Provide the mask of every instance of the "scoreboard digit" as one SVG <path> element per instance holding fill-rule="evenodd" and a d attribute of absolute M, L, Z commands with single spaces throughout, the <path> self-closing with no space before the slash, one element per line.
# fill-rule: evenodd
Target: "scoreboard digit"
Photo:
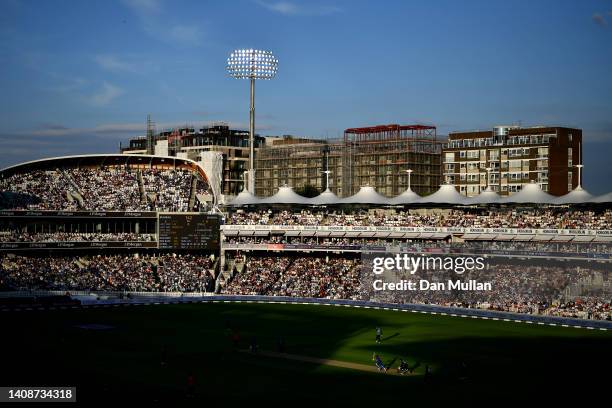
<path fill-rule="evenodd" d="M 218 248 L 220 236 L 220 217 L 212 214 L 195 214 L 161 213 L 158 219 L 158 240 L 160 249 L 200 249 L 213 250 Z"/>

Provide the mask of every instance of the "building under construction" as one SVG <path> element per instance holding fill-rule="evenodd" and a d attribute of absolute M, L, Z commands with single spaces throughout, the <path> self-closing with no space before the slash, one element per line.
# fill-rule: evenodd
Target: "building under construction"
<path fill-rule="evenodd" d="M 436 191 L 441 183 L 441 154 L 443 143 L 437 140 L 436 127 L 419 125 L 395 125 L 389 125 L 347 129 L 341 140 L 330 140 L 302 139 L 287 137 L 271 141 L 256 152 L 256 195 L 267 196 L 274 194 L 280 186 L 286 185 L 294 187 L 298 191 L 308 186 L 312 186 L 321 191 L 328 187 L 341 198 L 356 193 L 361 186 L 373 186 L 380 193 L 389 197 L 397 195 L 405 191 L 408 185 L 408 169 L 412 169 L 411 188 L 419 194 L 424 195 Z M 324 171 L 329 171 L 329 186 L 326 185 L 327 179 Z"/>
<path fill-rule="evenodd" d="M 244 184 L 244 174 L 248 167 L 249 153 L 249 135 L 248 131 L 232 129 L 226 124 L 218 123 L 199 128 L 187 126 L 157 132 L 153 130 L 151 119 L 147 118 L 147 135 L 130 139 L 129 146 L 120 147 L 122 153 L 139 154 L 152 154 L 160 156 L 168 156 L 198 160 L 201 154 L 209 151 L 220 152 L 223 157 L 223 176 L 221 188 L 222 194 L 233 196 L 242 191 Z M 255 146 L 256 150 L 265 144 L 265 137 L 255 135 Z"/>

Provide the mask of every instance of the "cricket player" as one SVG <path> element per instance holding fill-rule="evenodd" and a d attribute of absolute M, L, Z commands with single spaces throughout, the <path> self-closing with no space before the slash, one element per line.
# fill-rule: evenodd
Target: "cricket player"
<path fill-rule="evenodd" d="M 382 371 L 387 372 L 387 366 L 386 368 L 382 360 L 378 354 L 375 354 L 374 358 L 375 364 L 378 370 L 378 371 Z"/>

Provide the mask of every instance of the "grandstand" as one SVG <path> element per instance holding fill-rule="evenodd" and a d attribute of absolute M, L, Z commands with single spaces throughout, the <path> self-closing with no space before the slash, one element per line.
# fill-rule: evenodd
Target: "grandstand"
<path fill-rule="evenodd" d="M 0 209 L 20 210 L 97 211 L 157 211 L 184 212 L 206 208 L 207 202 L 212 202 L 212 193 L 204 170 L 195 162 L 185 159 L 157 157 L 153 156 L 109 155 L 84 155 L 53 158 L 29 162 L 7 168 L 0 172 Z"/>
<path fill-rule="evenodd" d="M 575 191 L 563 197 L 553 197 L 531 184 L 511 198 L 502 198 L 488 191 L 469 199 L 459 195 L 452 186 L 445 186 L 431 196 L 421 197 L 410 191 L 391 199 L 379 195 L 370 187 L 364 187 L 352 197 L 338 199 L 331 191 L 309 199 L 297 195 L 288 187 L 281 188 L 276 195 L 262 199 L 244 192 L 226 207 L 228 212 L 221 234 L 221 269 L 217 287 L 220 292 L 230 294 L 326 298 L 331 299 L 378 300 L 390 303 L 434 304 L 455 307 L 602 320 L 611 320 L 612 281 L 608 273 L 612 250 L 612 213 L 606 195 L 596 199 L 585 191 Z M 445 254 L 454 256 L 483 255 L 495 266 L 492 274 L 475 276 L 497 282 L 497 289 L 493 294 L 468 296 L 455 292 L 398 297 L 378 297 L 364 289 L 363 253 Z M 337 262 L 351 264 L 350 273 L 336 266 Z"/>
<path fill-rule="evenodd" d="M 591 319 L 610 320 L 611 279 L 606 269 L 612 260 L 612 211 L 607 201 L 574 191 L 570 198 L 553 198 L 532 186 L 504 201 L 485 192 L 483 197 L 467 199 L 448 186 L 425 198 L 409 192 L 391 200 L 379 195 L 373 188 L 363 188 L 353 196 L 341 200 L 328 191 L 326 199 L 306 199 L 283 187 L 276 195 L 262 200 L 246 193 L 222 208 L 222 219 L 214 215 L 216 199 L 203 166 L 187 159 L 134 155 L 83 155 L 39 160 L 0 171 L 0 285 L 3 291 L 25 293 L 29 291 L 123 293 L 186 293 L 307 298 L 400 303 L 425 303 L 443 306 Z M 364 254 L 399 252 L 413 254 L 483 255 L 498 267 L 492 278 L 501 286 L 495 296 L 466 296 L 452 292 L 437 296 L 382 297 L 367 291 Z M 521 282 L 515 291 L 510 283 Z M 532 291 L 533 286 L 547 290 Z"/>

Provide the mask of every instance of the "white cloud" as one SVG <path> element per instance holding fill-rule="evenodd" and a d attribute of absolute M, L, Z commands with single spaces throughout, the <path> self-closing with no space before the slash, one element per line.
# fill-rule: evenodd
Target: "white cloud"
<path fill-rule="evenodd" d="M 88 84 L 88 80 L 81 78 L 60 78 L 63 82 L 60 84 L 47 87 L 45 89 L 52 92 L 57 92 L 62 93 L 73 92 L 78 91 L 82 89 Z"/>
<path fill-rule="evenodd" d="M 270 11 L 285 15 L 291 16 L 306 15 L 314 16 L 316 15 L 321 16 L 333 14 L 342 11 L 339 7 L 331 5 L 315 5 L 311 3 L 305 4 L 299 4 L 295 2 L 285 1 L 276 1 L 268 2 L 270 1 L 257 0 L 256 3 Z"/>
<path fill-rule="evenodd" d="M 90 102 L 95 106 L 104 106 L 108 104 L 121 95 L 125 93 L 123 89 L 112 84 L 104 82 L 101 89 L 90 97 Z"/>
<path fill-rule="evenodd" d="M 175 45 L 182 46 L 197 46 L 201 45 L 203 36 L 199 25 L 187 22 L 190 16 L 182 17 L 178 20 L 169 16 L 161 0 L 123 0 L 124 4 L 133 12 L 140 21 L 140 25 L 143 31 L 153 38 Z"/>
<path fill-rule="evenodd" d="M 102 68 L 111 71 L 118 71 L 137 72 L 136 66 L 133 64 L 126 61 L 115 55 L 106 54 L 102 55 L 96 55 L 94 58 L 95 62 Z"/>
<path fill-rule="evenodd" d="M 181 44 L 186 45 L 196 46 L 201 44 L 202 34 L 198 26 L 192 25 L 177 25 L 169 30 L 169 35 L 170 39 Z"/>

